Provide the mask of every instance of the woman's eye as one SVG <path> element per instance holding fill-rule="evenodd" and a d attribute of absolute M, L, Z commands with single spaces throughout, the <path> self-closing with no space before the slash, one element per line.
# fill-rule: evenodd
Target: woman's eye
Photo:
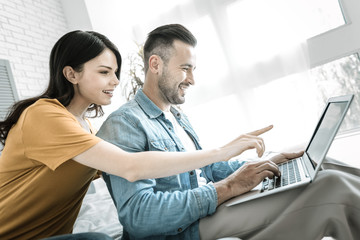
<path fill-rule="evenodd" d="M 108 71 L 102 71 L 99 73 L 104 74 L 106 74 L 104 75 L 108 74 Z"/>

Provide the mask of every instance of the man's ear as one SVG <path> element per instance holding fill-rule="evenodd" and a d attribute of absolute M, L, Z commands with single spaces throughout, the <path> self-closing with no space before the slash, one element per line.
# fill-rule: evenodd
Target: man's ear
<path fill-rule="evenodd" d="M 66 79 L 73 84 L 77 84 L 77 81 L 76 72 L 73 68 L 69 66 L 65 66 L 63 69 L 63 73 Z"/>
<path fill-rule="evenodd" d="M 161 74 L 162 72 L 163 62 L 159 55 L 151 55 L 149 58 L 149 70 L 154 74 Z"/>

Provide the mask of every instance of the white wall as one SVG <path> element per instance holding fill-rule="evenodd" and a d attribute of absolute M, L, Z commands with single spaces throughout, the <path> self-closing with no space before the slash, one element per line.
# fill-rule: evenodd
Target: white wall
<path fill-rule="evenodd" d="M 69 30 L 91 30 L 93 29 L 92 24 L 92 22 L 89 15 L 87 6 L 84 0 L 60 0 L 62 5 L 63 9 L 68 25 Z"/>
<path fill-rule="evenodd" d="M 52 47 L 61 36 L 68 31 L 68 27 L 67 23 L 60 0 L 0 0 L 0 59 L 4 59 L 9 60 L 20 100 L 40 94 L 47 87 L 49 72 L 48 67 L 50 51 Z"/>

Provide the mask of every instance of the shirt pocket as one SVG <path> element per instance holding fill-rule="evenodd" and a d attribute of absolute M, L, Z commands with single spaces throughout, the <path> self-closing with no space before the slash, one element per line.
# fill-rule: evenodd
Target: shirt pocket
<path fill-rule="evenodd" d="M 176 145 L 173 140 L 169 139 L 163 139 L 159 140 L 150 140 L 150 151 L 177 151 L 176 146 Z"/>

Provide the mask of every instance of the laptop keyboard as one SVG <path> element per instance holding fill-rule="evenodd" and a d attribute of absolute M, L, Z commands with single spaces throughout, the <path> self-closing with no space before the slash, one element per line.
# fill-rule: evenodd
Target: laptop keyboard
<path fill-rule="evenodd" d="M 278 166 L 281 173 L 281 177 L 276 177 L 276 175 L 273 179 L 265 178 L 263 181 L 261 192 L 265 191 L 266 190 L 271 190 L 279 187 L 284 186 L 295 183 L 301 181 L 301 178 L 297 163 L 296 162 L 297 159 L 293 159 L 279 165 Z"/>

